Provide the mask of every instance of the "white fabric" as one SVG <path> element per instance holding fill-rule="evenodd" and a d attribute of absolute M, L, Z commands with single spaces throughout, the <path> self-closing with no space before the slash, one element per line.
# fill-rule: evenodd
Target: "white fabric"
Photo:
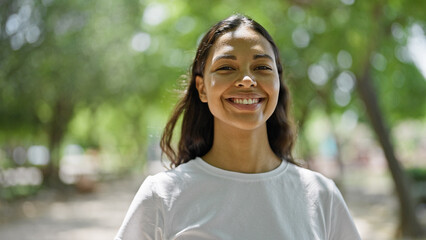
<path fill-rule="evenodd" d="M 335 240 L 359 240 L 360 238 L 341 195 L 333 182 L 318 173 L 298 167 L 285 161 L 277 168 L 269 172 L 256 174 L 247 174 L 228 171 L 220 169 L 208 164 L 199 157 L 172 170 L 151 176 L 146 179 L 135 196 L 122 225 L 115 239 L 119 240 L 148 239 L 240 239 L 277 239 L 300 240 L 330 239 Z"/>

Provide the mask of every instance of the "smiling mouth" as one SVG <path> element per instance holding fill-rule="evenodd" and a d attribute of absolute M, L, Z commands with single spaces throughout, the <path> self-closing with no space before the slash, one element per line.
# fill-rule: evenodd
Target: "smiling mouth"
<path fill-rule="evenodd" d="M 232 102 L 237 104 L 248 105 L 257 104 L 262 101 L 262 98 L 229 98 L 228 100 Z"/>

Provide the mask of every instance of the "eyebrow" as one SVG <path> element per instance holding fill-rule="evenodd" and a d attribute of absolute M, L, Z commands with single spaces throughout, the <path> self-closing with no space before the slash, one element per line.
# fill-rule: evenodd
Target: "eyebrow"
<path fill-rule="evenodd" d="M 215 57 L 213 60 L 213 62 L 215 62 L 221 59 L 230 59 L 235 60 L 237 59 L 236 56 L 232 55 L 222 55 Z"/>
<path fill-rule="evenodd" d="M 254 55 L 253 59 L 256 60 L 254 59 L 263 58 L 267 58 L 273 61 L 273 59 L 270 55 L 266 54 L 257 54 L 255 55 Z"/>
<path fill-rule="evenodd" d="M 215 62 L 221 59 L 228 59 L 237 60 L 236 56 L 232 55 L 222 55 L 215 57 L 213 60 L 213 62 Z M 255 60 L 261 58 L 267 58 L 273 61 L 273 59 L 270 55 L 266 54 L 257 54 L 253 56 L 253 60 Z"/>

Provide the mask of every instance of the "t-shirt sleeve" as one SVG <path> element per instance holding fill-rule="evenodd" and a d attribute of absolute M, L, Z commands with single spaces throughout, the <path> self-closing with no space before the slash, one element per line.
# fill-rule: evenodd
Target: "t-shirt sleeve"
<path fill-rule="evenodd" d="M 349 211 L 347 206 L 340 192 L 336 186 L 333 181 L 332 186 L 332 193 L 330 205 L 330 215 L 329 236 L 328 240 L 362 240 L 357 230 Z"/>
<path fill-rule="evenodd" d="M 155 193 L 154 183 L 152 177 L 148 176 L 139 189 L 132 202 L 121 226 L 114 240 L 153 240 L 162 239 L 163 225 L 163 219 L 160 207 L 158 205 L 157 197 Z"/>

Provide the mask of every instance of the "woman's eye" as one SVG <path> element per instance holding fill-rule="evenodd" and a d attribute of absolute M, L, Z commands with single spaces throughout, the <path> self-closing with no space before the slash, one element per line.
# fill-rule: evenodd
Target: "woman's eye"
<path fill-rule="evenodd" d="M 216 70 L 219 71 L 226 71 L 233 70 L 233 68 L 229 66 L 222 66 L 224 67 L 220 67 Z"/>
<path fill-rule="evenodd" d="M 258 66 L 254 69 L 257 70 L 272 70 L 272 68 L 268 66 L 265 66 L 261 65 L 263 66 Z"/>

